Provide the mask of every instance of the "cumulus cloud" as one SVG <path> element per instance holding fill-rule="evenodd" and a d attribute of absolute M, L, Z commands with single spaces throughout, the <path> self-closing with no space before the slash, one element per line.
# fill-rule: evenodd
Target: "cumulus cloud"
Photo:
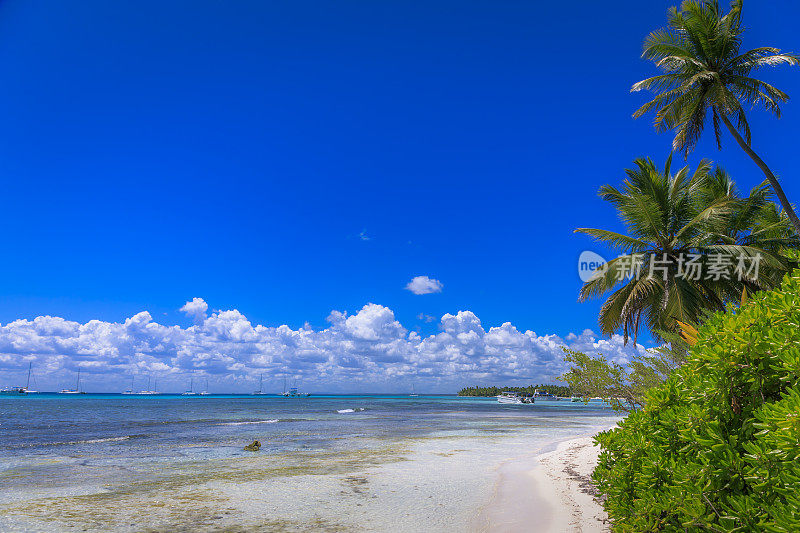
<path fill-rule="evenodd" d="M 205 319 L 208 306 L 206 302 L 201 298 L 195 297 L 191 301 L 187 301 L 179 310 L 192 317 L 197 321 L 201 321 Z"/>
<path fill-rule="evenodd" d="M 178 391 L 190 376 L 204 376 L 226 384 L 227 390 L 245 389 L 244 380 L 258 379 L 259 373 L 279 384 L 284 377 L 301 380 L 311 390 L 405 390 L 413 382 L 430 390 L 453 391 L 466 384 L 551 382 L 565 370 L 561 348 L 565 346 L 590 353 L 599 353 L 625 364 L 637 349 L 623 344 L 621 336 L 600 339 L 590 330 L 564 337 L 538 334 L 529 330 L 523 331 L 508 322 L 487 329 L 473 312 L 463 311 L 441 316 L 438 333 L 424 337 L 403 327 L 390 308 L 370 302 L 354 314 L 334 310 L 328 318 L 329 327 L 315 330 L 308 323 L 296 330 L 284 325 L 275 327 L 253 324 L 236 309 L 207 314 L 208 305 L 198 297 L 185 305 L 183 310 L 198 320 L 188 328 L 158 324 L 146 310 L 119 323 L 94 320 L 84 323 L 43 315 L 32 320 L 19 319 L 0 327 L 0 375 L 5 383 L 10 375 L 22 377 L 30 361 L 42 383 L 68 383 L 77 369 L 82 369 L 82 381 L 109 390 L 127 387 L 131 375 L 158 375 L 160 383 L 174 382 Z"/>
<path fill-rule="evenodd" d="M 416 276 L 406 285 L 406 289 L 417 295 L 436 293 L 442 292 L 443 284 L 438 280 L 430 278 L 427 276 Z"/>

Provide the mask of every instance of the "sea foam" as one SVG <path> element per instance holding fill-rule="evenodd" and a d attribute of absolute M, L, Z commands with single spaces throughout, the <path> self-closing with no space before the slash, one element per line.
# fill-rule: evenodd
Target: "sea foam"
<path fill-rule="evenodd" d="M 232 422 L 217 424 L 223 426 L 236 426 L 243 425 L 262 424 L 266 424 L 277 423 L 281 420 L 277 419 L 270 419 L 268 420 L 250 421 Z"/>

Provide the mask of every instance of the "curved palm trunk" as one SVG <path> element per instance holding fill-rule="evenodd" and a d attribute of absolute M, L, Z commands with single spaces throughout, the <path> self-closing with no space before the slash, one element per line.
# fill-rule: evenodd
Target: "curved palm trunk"
<path fill-rule="evenodd" d="M 750 146 L 741 136 L 724 113 L 720 113 L 721 118 L 740 146 L 760 168 L 767 178 L 783 209 L 792 223 L 798 235 L 800 235 L 800 220 L 788 200 L 782 188 L 777 179 L 762 159 L 754 152 Z"/>

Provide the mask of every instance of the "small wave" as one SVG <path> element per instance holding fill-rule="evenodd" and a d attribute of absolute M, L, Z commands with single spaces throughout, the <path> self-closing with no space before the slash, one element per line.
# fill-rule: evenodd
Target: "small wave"
<path fill-rule="evenodd" d="M 135 437 L 134 435 L 127 435 L 129 436 L 124 436 L 101 438 L 81 440 L 69 441 L 43 442 L 30 443 L 14 444 L 2 447 L 11 449 L 16 448 L 25 448 L 49 446 L 61 446 L 72 445 L 93 444 L 111 442 L 119 442 L 128 440 Z"/>
<path fill-rule="evenodd" d="M 236 426 L 243 425 L 262 424 L 266 424 L 277 423 L 281 420 L 277 419 L 270 419 L 268 420 L 250 421 L 234 422 L 222 423 L 217 425 L 224 426 Z"/>
<path fill-rule="evenodd" d="M 345 409 L 337 410 L 337 413 L 343 414 L 347 413 L 351 413 L 363 411 L 366 409 L 364 408 L 357 408 L 353 409 L 351 408 L 347 408 L 349 409 Z"/>
<path fill-rule="evenodd" d="M 90 444 L 96 443 L 111 442 L 115 442 L 127 440 L 133 437 L 131 436 L 123 436 L 119 437 L 114 437 L 93 439 L 71 442 L 67 444 L 81 444 L 85 443 Z"/>

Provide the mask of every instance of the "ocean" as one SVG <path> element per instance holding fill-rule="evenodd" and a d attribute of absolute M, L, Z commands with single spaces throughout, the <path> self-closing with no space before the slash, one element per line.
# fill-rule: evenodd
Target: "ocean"
<path fill-rule="evenodd" d="M 0 530 L 41 531 L 70 529 L 135 531 L 146 530 L 248 530 L 415 531 L 411 524 L 426 519 L 425 531 L 450 531 L 455 523 L 468 529 L 476 511 L 491 489 L 492 472 L 504 459 L 536 451 L 570 437 L 593 433 L 614 423 L 619 416 L 603 405 L 541 400 L 533 405 L 500 405 L 492 398 L 465 398 L 454 396 L 320 395 L 305 398 L 241 395 L 211 395 L 207 396 L 90 394 L 82 395 L 39 394 L 16 397 L 0 397 Z M 259 452 L 244 451 L 244 447 L 256 439 L 262 444 Z"/>

